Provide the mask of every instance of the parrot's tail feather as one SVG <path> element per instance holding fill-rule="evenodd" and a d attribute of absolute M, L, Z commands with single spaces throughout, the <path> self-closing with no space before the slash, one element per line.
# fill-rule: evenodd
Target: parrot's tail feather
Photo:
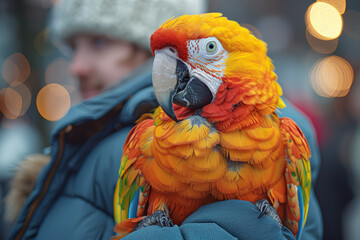
<path fill-rule="evenodd" d="M 120 239 L 124 237 L 133 231 L 134 227 L 146 216 L 142 216 L 142 217 L 126 219 L 127 220 L 122 221 L 115 225 L 114 229 L 114 233 L 115 232 L 119 233 L 111 239 L 113 240 L 118 239 Z"/>

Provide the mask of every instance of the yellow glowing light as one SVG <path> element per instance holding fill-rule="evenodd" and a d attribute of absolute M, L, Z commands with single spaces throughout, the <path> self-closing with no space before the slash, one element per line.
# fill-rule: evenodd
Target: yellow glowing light
<path fill-rule="evenodd" d="M 342 97 L 347 95 L 349 91 L 353 81 L 354 75 L 353 69 L 349 63 L 344 59 L 340 57 L 336 56 L 331 56 L 323 59 L 314 64 L 311 73 L 311 83 L 313 88 L 318 95 L 325 97 Z"/>
<path fill-rule="evenodd" d="M 340 14 L 344 14 L 344 13 L 346 9 L 346 0 L 318 0 L 318 2 L 324 2 L 329 4 L 336 8 L 339 12 Z"/>
<path fill-rule="evenodd" d="M 323 54 L 329 54 L 335 51 L 338 45 L 338 40 L 337 38 L 332 40 L 321 40 L 317 38 L 316 38 L 307 31 L 306 32 L 306 38 L 310 46 L 316 51 Z"/>
<path fill-rule="evenodd" d="M 4 79 L 7 82 L 12 86 L 16 86 L 19 85 L 25 81 L 26 81 L 30 74 L 30 65 L 27 59 L 23 54 L 19 53 L 15 53 L 7 58 L 4 62 L 2 66 L 1 72 Z"/>
<path fill-rule="evenodd" d="M 53 83 L 47 85 L 40 90 L 37 96 L 36 102 L 39 113 L 46 119 L 50 121 L 56 121 L 62 118 L 68 111 L 70 107 L 71 99 L 70 101 L 70 96 L 67 90 L 62 86 L 58 84 Z"/>
<path fill-rule="evenodd" d="M 342 31 L 343 25 L 342 17 L 337 9 L 331 5 L 327 3 L 321 2 L 316 2 L 309 7 L 306 14 L 305 18 L 307 26 L 308 31 L 315 37 L 322 40 L 331 40 L 339 37 Z"/>
<path fill-rule="evenodd" d="M 11 88 L 5 88 L 1 90 L 0 94 L 2 97 L 3 104 L 2 107 L 2 111 L 5 117 L 9 119 L 14 119 L 18 118 L 21 112 L 22 106 L 22 98 L 20 94 L 15 90 Z"/>

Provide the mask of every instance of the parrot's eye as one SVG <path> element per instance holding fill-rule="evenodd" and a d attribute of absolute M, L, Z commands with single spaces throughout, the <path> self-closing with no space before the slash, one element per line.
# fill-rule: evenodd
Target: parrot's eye
<path fill-rule="evenodd" d="M 217 50 L 217 46 L 215 41 L 211 41 L 207 43 L 206 46 L 206 51 L 209 53 L 213 53 Z"/>
<path fill-rule="evenodd" d="M 222 45 L 220 41 L 217 38 L 213 37 L 207 37 L 209 38 L 204 38 L 196 40 L 189 40 L 188 45 L 190 52 L 196 55 L 199 54 L 197 57 L 200 57 L 206 59 L 215 59 L 218 55 L 220 53 L 224 50 Z"/>

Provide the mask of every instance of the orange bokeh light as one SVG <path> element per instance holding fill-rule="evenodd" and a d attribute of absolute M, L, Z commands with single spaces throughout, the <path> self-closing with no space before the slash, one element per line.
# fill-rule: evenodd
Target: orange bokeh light
<path fill-rule="evenodd" d="M 22 99 L 22 105 L 21 110 L 19 114 L 19 116 L 23 116 L 27 111 L 29 108 L 31 103 L 31 99 L 32 95 L 30 89 L 24 84 L 22 84 L 13 88 L 21 95 Z"/>
<path fill-rule="evenodd" d="M 70 96 L 67 90 L 62 86 L 56 83 L 52 83 L 47 85 L 40 90 L 37 96 L 36 104 L 39 112 L 41 116 L 50 121 L 56 121 L 62 118 L 68 111 L 70 107 L 71 103 Z"/>
<path fill-rule="evenodd" d="M 354 75 L 353 69 L 349 63 L 344 59 L 340 57 L 336 56 L 331 56 L 320 60 L 316 63 L 314 65 L 311 72 L 311 83 L 314 90 L 318 95 L 325 97 L 341 97 L 346 96 L 349 91 L 353 81 Z"/>
<path fill-rule="evenodd" d="M 21 53 L 15 53 L 7 58 L 4 62 L 2 66 L 1 72 L 4 80 L 12 86 L 17 86 L 21 84 L 26 81 L 30 74 L 31 68 L 30 70 L 30 65 L 26 57 Z"/>
<path fill-rule="evenodd" d="M 19 117 L 20 115 L 23 103 L 21 95 L 15 90 L 11 88 L 5 88 L 0 91 L 1 101 L 2 102 L 1 106 L 1 110 L 5 117 L 9 119 L 15 119 Z"/>
<path fill-rule="evenodd" d="M 313 36 L 319 39 L 324 40 L 331 40 L 339 37 L 342 31 L 343 25 L 343 21 L 341 15 L 337 9 L 331 5 L 327 3 L 323 2 L 316 2 L 309 7 L 306 13 L 305 18 L 307 29 Z"/>

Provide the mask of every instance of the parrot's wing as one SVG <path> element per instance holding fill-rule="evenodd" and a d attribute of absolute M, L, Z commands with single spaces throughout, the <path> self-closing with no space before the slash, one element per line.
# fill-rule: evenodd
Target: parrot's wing
<path fill-rule="evenodd" d="M 311 173 L 309 157 L 310 159 L 310 150 L 307 141 L 302 132 L 295 122 L 288 118 L 281 118 L 281 129 L 287 154 L 287 159 L 285 175 L 287 186 L 287 199 L 285 225 L 292 230 L 296 230 L 297 234 L 297 239 L 300 239 L 301 233 L 306 221 L 308 211 L 311 186 Z"/>
<path fill-rule="evenodd" d="M 123 148 L 124 150 L 119 171 L 119 178 L 115 189 L 114 198 L 114 218 L 117 223 L 129 218 L 143 215 L 147 201 L 149 196 L 150 186 L 145 180 L 140 169 L 143 161 L 147 158 L 140 147 L 140 143 L 142 139 L 142 134 L 154 125 L 154 121 L 151 119 L 146 119 L 135 126 L 130 132 L 126 140 Z M 134 202 L 138 202 L 138 206 L 134 206 Z"/>

